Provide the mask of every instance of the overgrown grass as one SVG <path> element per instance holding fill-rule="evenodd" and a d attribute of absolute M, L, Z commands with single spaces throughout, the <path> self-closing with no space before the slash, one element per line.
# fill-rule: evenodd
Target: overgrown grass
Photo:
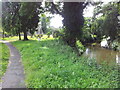
<path fill-rule="evenodd" d="M 118 76 L 117 69 L 114 69 L 108 66 L 96 66 L 95 62 L 91 64 L 89 63 L 90 59 L 88 58 L 82 57 L 78 57 L 72 50 L 69 46 L 65 45 L 62 41 L 54 39 L 52 40 L 48 39 L 50 40 L 45 39 L 47 40 L 37 41 L 33 40 L 29 41 L 19 41 L 13 42 L 13 45 L 17 47 L 19 50 L 22 56 L 22 61 L 24 66 L 26 78 L 26 81 L 27 87 L 32 88 L 117 88 L 118 86 L 118 80 L 117 82 Z"/>
<path fill-rule="evenodd" d="M 0 56 L 1 54 L 0 59 L 0 79 L 2 77 L 6 70 L 8 64 L 9 56 L 9 49 L 5 44 L 1 43 L 0 44 Z"/>

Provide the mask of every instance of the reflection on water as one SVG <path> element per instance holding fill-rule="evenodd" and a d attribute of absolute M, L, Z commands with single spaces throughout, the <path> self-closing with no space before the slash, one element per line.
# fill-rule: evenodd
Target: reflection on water
<path fill-rule="evenodd" d="M 108 64 L 117 64 L 115 63 L 120 64 L 120 52 L 115 51 L 106 49 L 104 48 L 99 47 L 95 46 L 97 47 L 88 47 L 83 55 L 88 57 L 91 58 L 95 58 L 96 59 L 98 64 L 105 62 Z"/>
<path fill-rule="evenodd" d="M 120 65 L 120 54 L 119 56 L 117 52 L 116 57 L 116 63 Z"/>

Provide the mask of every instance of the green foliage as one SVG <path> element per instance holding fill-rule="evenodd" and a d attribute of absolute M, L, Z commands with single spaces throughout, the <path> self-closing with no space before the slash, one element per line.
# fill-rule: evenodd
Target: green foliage
<path fill-rule="evenodd" d="M 85 18 L 84 27 L 82 29 L 83 32 L 82 39 L 85 43 L 91 43 L 96 41 L 94 40 L 101 40 L 104 34 L 103 27 L 104 22 L 103 24 L 105 17 L 102 16 L 95 19 L 91 18 Z"/>
<path fill-rule="evenodd" d="M 62 34 L 59 32 L 61 31 L 54 31 L 53 36 L 54 38 L 58 38 L 59 36 L 59 39 Z"/>
<path fill-rule="evenodd" d="M 120 41 L 117 39 L 113 41 L 110 45 L 111 48 L 115 50 L 120 50 Z"/>
<path fill-rule="evenodd" d="M 64 39 L 63 38 L 63 37 L 65 33 L 64 34 L 64 29 L 62 28 L 57 28 L 51 27 L 48 33 L 46 34 L 48 35 L 52 34 L 54 38 Z"/>
<path fill-rule="evenodd" d="M 22 23 L 21 29 L 23 30 L 24 34 L 24 40 L 28 40 L 27 35 L 27 31 L 30 31 L 33 35 L 33 33 L 36 29 L 38 25 L 39 20 L 39 16 L 38 16 L 40 12 L 39 11 L 41 3 L 39 2 L 40 3 L 36 2 L 22 2 L 21 5 L 19 12 L 21 20 L 21 25 Z"/>
<path fill-rule="evenodd" d="M 54 39 L 55 40 L 48 40 L 46 39 L 39 42 L 37 41 L 19 41 L 13 42 L 13 46 L 14 44 L 18 49 L 20 52 L 22 56 L 22 61 L 24 66 L 26 78 L 26 83 L 28 88 L 117 88 L 118 80 L 117 82 L 118 75 L 116 70 L 108 66 L 96 66 L 96 63 L 94 62 L 90 63 L 89 61 L 92 61 L 88 58 L 83 57 L 79 57 L 73 52 L 72 48 L 64 44 L 62 41 Z M 81 43 L 79 42 L 80 47 L 81 47 Z"/>
<path fill-rule="evenodd" d="M 111 11 L 107 12 L 109 14 L 106 14 L 104 23 L 103 28 L 104 31 L 106 36 L 111 36 L 109 37 L 113 40 L 117 37 L 119 33 L 117 32 L 119 31 L 118 28 L 118 21 L 117 17 L 118 13 L 118 8 L 117 10 L 116 6 L 113 5 L 115 4 L 111 5 L 112 9 Z"/>
<path fill-rule="evenodd" d="M 51 35 L 52 33 L 51 32 L 47 32 L 47 35 Z"/>
<path fill-rule="evenodd" d="M 119 6 L 116 2 L 112 2 L 104 5 L 98 6 L 100 5 L 96 6 L 95 10 L 96 10 L 94 14 L 96 15 L 93 17 L 92 27 L 91 25 L 92 33 L 93 33 L 98 36 L 97 37 L 96 39 L 98 40 L 101 40 L 105 34 L 106 37 L 110 37 L 111 41 L 112 41 L 117 38 L 118 38 L 120 31 L 119 33 L 118 21 L 117 17 L 119 13 Z M 99 15 L 100 15 L 101 13 L 101 16 L 96 16 Z"/>
<path fill-rule="evenodd" d="M 20 20 L 18 19 L 20 19 L 18 15 L 19 14 L 18 11 L 20 7 L 20 3 L 16 2 L 12 3 L 14 2 L 2 2 L 2 28 L 4 32 L 7 32 L 7 34 L 12 36 L 13 35 L 17 35 L 18 34 L 18 30 L 20 26 Z"/>
<path fill-rule="evenodd" d="M 9 56 L 9 49 L 5 44 L 1 43 L 0 44 L 0 50 L 1 48 L 0 52 L 0 56 L 1 54 L 0 59 L 0 69 L 1 73 L 0 74 L 0 79 L 2 77 L 6 70 L 8 64 Z"/>
<path fill-rule="evenodd" d="M 28 30 L 31 34 L 33 34 L 37 26 L 39 21 L 39 17 L 38 15 L 40 12 L 41 6 L 40 8 L 41 3 L 39 2 L 40 3 L 36 2 L 38 3 L 34 2 L 3 2 L 2 5 L 2 17 L 3 21 L 2 19 L 3 30 L 9 33 L 10 34 L 14 35 L 18 35 L 18 33 L 20 38 L 20 32 L 24 32 L 24 40 L 28 40 L 27 35 Z"/>
<path fill-rule="evenodd" d="M 83 53 L 85 50 L 85 48 L 79 40 L 76 42 L 76 44 L 80 52 Z"/>
<path fill-rule="evenodd" d="M 92 35 L 93 31 L 92 27 L 91 29 L 92 24 L 92 20 L 91 22 L 92 18 L 85 18 L 84 25 L 82 29 L 83 32 L 82 37 L 82 41 L 88 43 L 93 41 L 93 39 L 91 35 Z"/>
<path fill-rule="evenodd" d="M 49 28 L 50 25 L 50 21 L 51 17 L 50 16 L 48 17 L 44 14 L 46 13 L 42 13 L 40 17 L 41 24 L 41 28 L 44 34 L 46 34 L 48 32 L 49 32 L 48 26 Z"/>
<path fill-rule="evenodd" d="M 103 27 L 104 23 L 105 17 L 102 16 L 100 17 L 95 20 L 94 21 L 91 28 L 93 33 L 94 33 L 93 37 L 94 38 L 97 38 L 97 40 L 101 40 L 104 34 L 105 34 L 104 31 Z M 95 37 L 94 36 L 95 34 L 97 36 Z"/>

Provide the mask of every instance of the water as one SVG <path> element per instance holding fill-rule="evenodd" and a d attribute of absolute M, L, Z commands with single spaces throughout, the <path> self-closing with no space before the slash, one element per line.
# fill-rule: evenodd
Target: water
<path fill-rule="evenodd" d="M 83 55 L 88 57 L 89 58 L 95 58 L 96 62 L 99 64 L 106 62 L 108 64 L 119 64 L 120 66 L 120 52 L 107 49 L 97 46 L 93 47 L 88 47 Z"/>

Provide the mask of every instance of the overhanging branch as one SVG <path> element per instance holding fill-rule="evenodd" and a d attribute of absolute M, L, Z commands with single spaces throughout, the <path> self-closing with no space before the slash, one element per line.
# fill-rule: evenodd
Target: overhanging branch
<path fill-rule="evenodd" d="M 51 2 L 52 6 L 52 7 L 57 13 L 58 14 L 62 15 L 63 17 L 63 13 L 58 10 L 56 6 L 53 2 Z"/>

